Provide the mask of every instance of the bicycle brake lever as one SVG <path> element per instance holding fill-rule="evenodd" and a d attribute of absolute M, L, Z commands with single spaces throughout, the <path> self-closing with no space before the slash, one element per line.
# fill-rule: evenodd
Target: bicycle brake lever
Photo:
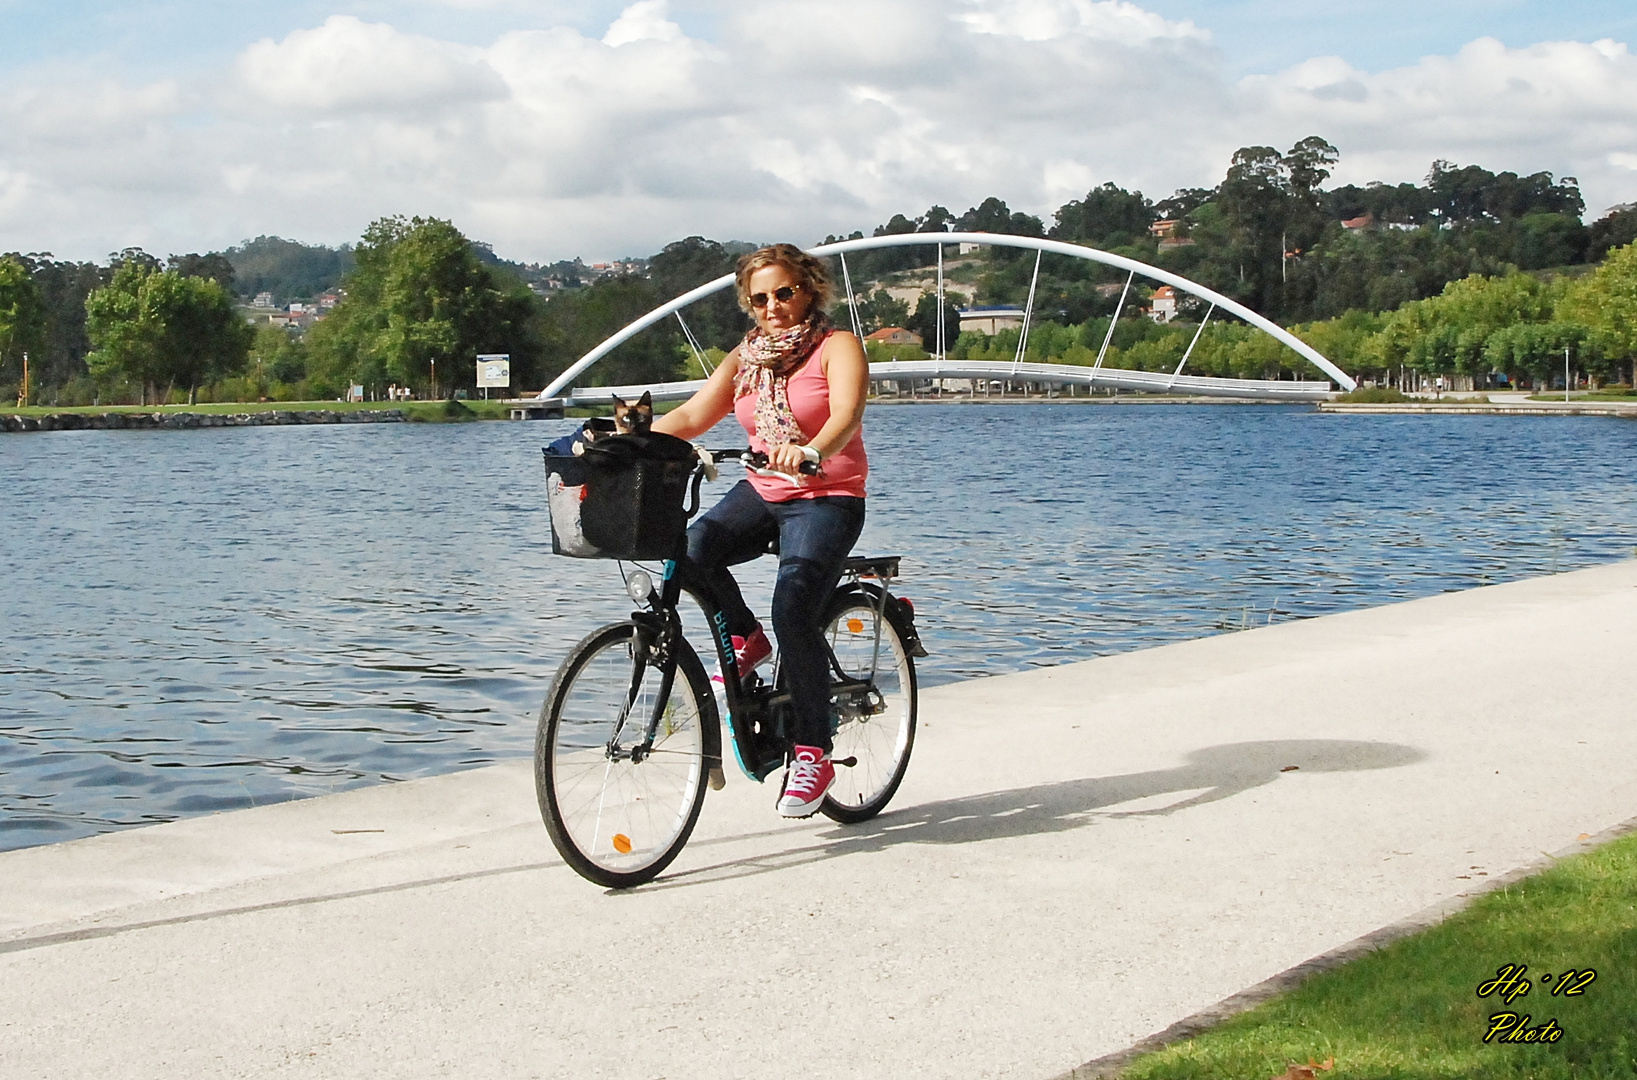
<path fill-rule="evenodd" d="M 701 463 L 705 479 L 710 482 L 714 482 L 718 479 L 719 471 L 714 457 L 706 447 L 695 444 L 694 449 Z"/>

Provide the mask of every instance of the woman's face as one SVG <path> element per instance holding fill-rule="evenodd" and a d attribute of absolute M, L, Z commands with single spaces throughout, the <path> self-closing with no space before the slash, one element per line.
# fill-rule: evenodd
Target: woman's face
<path fill-rule="evenodd" d="M 814 299 L 810 288 L 804 285 L 799 277 L 785 266 L 775 264 L 759 268 L 751 274 L 747 284 L 751 300 L 751 312 L 760 328 L 765 332 L 772 333 L 789 329 L 801 323 L 806 317 Z M 782 289 L 792 290 L 789 300 L 780 300 L 777 293 Z M 755 303 L 756 298 L 765 298 L 765 303 L 759 306 Z"/>

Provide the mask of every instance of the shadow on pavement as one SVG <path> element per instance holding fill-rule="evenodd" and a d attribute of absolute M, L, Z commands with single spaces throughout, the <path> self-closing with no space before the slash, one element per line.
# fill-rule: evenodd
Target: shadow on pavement
<path fill-rule="evenodd" d="M 851 854 L 878 851 L 902 843 L 959 844 L 1065 831 L 1105 818 L 1164 815 L 1227 798 L 1275 781 L 1286 771 L 1343 772 L 1401 767 L 1425 759 L 1425 751 L 1397 744 L 1341 740 L 1282 740 L 1226 744 L 1193 751 L 1179 767 L 1116 776 L 1085 778 L 960 797 L 891 810 L 862 825 L 834 828 L 821 835 L 825 842 L 777 851 L 667 875 L 648 885 L 611 895 L 636 895 L 768 873 Z M 0 942 L 0 954 L 224 917 L 384 894 L 489 877 L 544 870 L 567 870 L 557 859 L 520 864 L 121 924 L 87 927 Z M 704 841 L 701 846 L 784 835 L 782 828 Z M 1121 808 L 1168 795 L 1184 796 L 1158 806 Z"/>
<path fill-rule="evenodd" d="M 1093 777 L 959 797 L 891 810 L 865 824 L 835 828 L 822 835 L 827 842 L 670 874 L 637 891 L 645 892 L 766 873 L 820 860 L 883 849 L 900 843 L 957 844 L 1066 831 L 1086 825 L 1101 817 L 1160 816 L 1228 798 L 1275 781 L 1285 772 L 1346 772 L 1401 767 L 1425 759 L 1424 751 L 1399 744 L 1344 740 L 1278 740 L 1218 745 L 1193 751 L 1179 767 L 1108 777 Z M 1161 805 L 1128 807 L 1143 800 Z M 1163 796 L 1184 796 L 1163 803 Z"/>

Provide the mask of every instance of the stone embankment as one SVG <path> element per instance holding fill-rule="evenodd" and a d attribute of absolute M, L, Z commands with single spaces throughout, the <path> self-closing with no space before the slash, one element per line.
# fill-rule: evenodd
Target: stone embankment
<path fill-rule="evenodd" d="M 0 431 L 16 432 L 87 430 L 143 430 L 322 424 L 392 423 L 406 421 L 404 411 L 393 409 L 348 411 L 326 410 L 276 410 L 231 414 L 199 413 L 62 413 L 33 416 L 8 414 L 0 416 Z"/>
<path fill-rule="evenodd" d="M 1553 405 L 1543 404 L 1520 405 L 1512 404 L 1440 404 L 1430 403 L 1378 404 L 1326 402 L 1318 405 L 1318 411 L 1330 413 L 1378 414 L 1545 416 L 1552 415 L 1587 416 L 1605 416 L 1637 418 L 1637 404 L 1610 403 Z"/>

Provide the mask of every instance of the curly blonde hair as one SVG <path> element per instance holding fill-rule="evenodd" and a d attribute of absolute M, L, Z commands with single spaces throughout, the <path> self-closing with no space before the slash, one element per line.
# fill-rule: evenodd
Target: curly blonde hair
<path fill-rule="evenodd" d="M 747 313 L 753 312 L 749 300 L 749 279 L 757 270 L 770 266 L 784 267 L 803 287 L 811 292 L 817 310 L 826 311 L 834 300 L 834 286 L 825 263 L 792 244 L 780 243 L 763 247 L 740 257 L 736 270 L 736 289 L 739 306 Z"/>

